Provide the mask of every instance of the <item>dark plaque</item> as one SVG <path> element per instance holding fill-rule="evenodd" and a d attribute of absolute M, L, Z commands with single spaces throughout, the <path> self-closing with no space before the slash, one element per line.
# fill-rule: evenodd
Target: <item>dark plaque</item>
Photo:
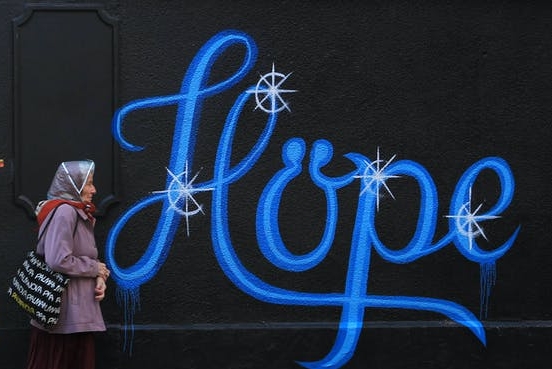
<path fill-rule="evenodd" d="M 23 15 L 13 20 L 14 54 L 14 157 L 14 179 L 15 201 L 26 209 L 30 216 L 34 216 L 34 208 L 39 201 L 45 199 L 48 188 L 58 165 L 63 161 L 91 159 L 97 163 L 94 181 L 98 191 L 95 200 L 99 215 L 104 214 L 108 206 L 117 200 L 118 188 L 118 151 L 111 134 L 111 119 L 117 103 L 117 23 L 98 6 L 29 6 Z"/>

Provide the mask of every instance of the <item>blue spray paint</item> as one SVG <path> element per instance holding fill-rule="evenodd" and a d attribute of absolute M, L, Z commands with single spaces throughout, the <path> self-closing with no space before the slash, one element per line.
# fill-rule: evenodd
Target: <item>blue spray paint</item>
<path fill-rule="evenodd" d="M 513 244 L 519 231 L 519 226 L 504 244 L 491 251 L 482 250 L 474 239 L 481 234 L 479 223 L 497 218 L 510 205 L 514 190 L 513 176 L 506 162 L 496 156 L 482 159 L 470 167 L 459 180 L 450 204 L 448 233 L 439 240 L 434 240 L 438 216 L 437 189 L 429 173 L 418 163 L 404 160 L 380 166 L 379 156 L 374 162 L 358 152 L 344 155 L 356 168 L 350 172 L 336 177 L 325 176 L 322 169 L 333 157 L 333 147 L 326 139 L 315 142 L 310 152 L 308 168 L 310 178 L 323 192 L 326 198 L 326 223 L 318 245 L 306 254 L 296 255 L 287 248 L 280 234 L 277 214 L 284 191 L 291 181 L 302 173 L 307 150 L 305 143 L 301 138 L 290 138 L 282 148 L 282 167 L 266 185 L 258 202 L 256 218 L 256 234 L 259 248 L 268 261 L 286 271 L 301 272 L 314 268 L 325 258 L 334 241 L 338 217 L 339 199 L 337 190 L 353 184 L 360 178 L 358 203 L 352 238 L 347 275 L 343 293 L 312 293 L 289 290 L 267 283 L 249 271 L 238 258 L 230 236 L 228 213 L 228 198 L 231 186 L 252 170 L 267 146 L 276 125 L 278 114 L 287 108 L 279 93 L 294 91 L 281 89 L 281 84 L 287 77 L 272 70 L 269 76 L 282 78 L 279 84 L 264 76 L 258 83 L 238 96 L 228 114 L 218 144 L 212 179 L 202 183 L 178 185 L 176 172 L 189 174 L 193 165 L 193 154 L 204 100 L 227 90 L 244 78 L 254 65 L 257 54 L 255 43 L 248 35 L 237 31 L 225 31 L 216 35 L 201 48 L 188 69 L 179 94 L 138 100 L 122 107 L 113 118 L 113 135 L 125 150 L 136 151 L 143 149 L 127 141 L 121 133 L 124 116 L 135 110 L 177 104 L 178 108 L 167 180 L 167 189 L 147 196 L 125 212 L 109 232 L 106 249 L 107 263 L 118 286 L 120 301 L 125 311 L 125 324 L 132 328 L 134 313 L 139 304 L 139 287 L 154 277 L 165 260 L 182 217 L 194 213 L 176 209 L 170 194 L 179 191 L 188 201 L 198 191 L 212 191 L 211 228 L 214 253 L 223 271 L 236 286 L 254 298 L 273 304 L 342 307 L 342 313 L 334 346 L 326 356 L 319 361 L 298 363 L 307 368 L 340 368 L 353 356 L 363 325 L 366 308 L 393 308 L 432 311 L 441 314 L 466 327 L 485 345 L 486 340 L 482 322 L 463 306 L 451 301 L 428 297 L 380 295 L 368 294 L 370 259 L 372 250 L 391 263 L 409 263 L 452 244 L 468 259 L 481 265 L 482 275 L 482 301 L 486 306 L 493 281 L 495 263 Z M 389 179 L 406 176 L 415 180 L 420 190 L 420 206 L 416 230 L 407 245 L 400 249 L 387 247 L 378 237 L 376 222 L 380 188 L 389 190 L 386 183 Z M 163 211 L 148 247 L 137 263 L 122 269 L 114 258 L 118 235 L 130 219 L 149 206 L 159 202 L 163 203 Z M 267 121 L 258 139 L 245 156 L 238 161 L 232 155 L 233 140 L 244 106 L 255 97 L 256 106 L 267 113 Z M 492 170 L 500 179 L 501 193 L 496 205 L 484 213 L 471 212 L 471 188 L 482 170 Z M 213 85 L 207 84 L 212 66 L 218 57 L 230 47 L 237 45 L 246 48 L 242 64 L 229 78 Z"/>

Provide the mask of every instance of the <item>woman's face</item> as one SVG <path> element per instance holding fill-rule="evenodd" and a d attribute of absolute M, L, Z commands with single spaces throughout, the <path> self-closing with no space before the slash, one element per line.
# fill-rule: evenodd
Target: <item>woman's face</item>
<path fill-rule="evenodd" d="M 92 202 L 92 198 L 96 193 L 96 189 L 93 183 L 93 173 L 89 173 L 91 174 L 88 177 L 88 179 L 83 188 L 81 192 L 81 200 L 84 202 Z"/>

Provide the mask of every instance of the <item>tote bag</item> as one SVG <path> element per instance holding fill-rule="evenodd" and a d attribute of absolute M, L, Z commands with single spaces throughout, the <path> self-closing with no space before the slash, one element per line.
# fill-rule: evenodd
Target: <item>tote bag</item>
<path fill-rule="evenodd" d="M 9 297 L 27 314 L 46 328 L 50 328 L 57 324 L 60 312 L 62 295 L 69 281 L 69 277 L 61 273 L 52 270 L 48 264 L 44 261 L 44 256 L 39 254 L 34 251 L 30 251 L 19 268 L 17 270 L 15 275 L 11 280 L 7 292 Z M 39 241 L 45 232 L 57 208 L 56 208 L 50 217 L 43 231 L 38 239 Z"/>

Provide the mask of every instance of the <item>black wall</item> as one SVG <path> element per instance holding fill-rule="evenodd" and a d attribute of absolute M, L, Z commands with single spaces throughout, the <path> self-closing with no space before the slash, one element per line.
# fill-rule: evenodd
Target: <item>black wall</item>
<path fill-rule="evenodd" d="M 297 255 L 312 250 L 321 239 L 327 211 L 325 194 L 313 184 L 307 172 L 311 147 L 320 138 L 332 143 L 334 157 L 323 172 L 338 177 L 354 169 L 344 155 L 354 152 L 375 160 L 378 150 L 383 160 L 410 160 L 423 166 L 436 184 L 438 205 L 434 240 L 449 232 L 448 210 L 458 181 L 467 168 L 482 158 L 501 157 L 508 165 L 516 182 L 512 201 L 494 222 L 485 222 L 485 237 L 476 238 L 487 251 L 505 242 L 519 225 L 520 230 L 510 250 L 496 261 L 496 278 L 485 316 L 480 317 L 480 264 L 469 260 L 451 245 L 417 260 L 394 264 L 371 252 L 368 294 L 422 296 L 455 301 L 481 319 L 486 335 L 486 347 L 466 327 L 442 315 L 420 309 L 365 309 L 360 337 L 343 368 L 549 368 L 551 345 L 551 217 L 550 120 L 552 116 L 552 10 L 548 2 L 494 1 L 276 1 L 172 1 L 28 2 L 0 1 L 0 280 L 7 281 L 36 235 L 31 206 L 41 200 L 59 161 L 91 157 L 97 161 L 98 202 L 102 203 L 96 233 L 102 259 L 108 258 L 104 246 L 120 216 L 152 192 L 165 190 L 177 110 L 176 105 L 132 111 L 125 120 L 124 137 L 145 150 L 134 152 L 122 148 L 111 134 L 111 119 L 117 109 L 139 99 L 177 94 L 193 58 L 207 41 L 223 30 L 234 29 L 250 35 L 258 47 L 257 63 L 242 82 L 205 102 L 196 142 L 194 172 L 198 182 L 211 178 L 220 137 L 229 110 L 239 94 L 273 69 L 288 76 L 284 87 L 297 91 L 284 94 L 290 109 L 281 112 L 269 144 L 250 173 L 233 186 L 228 202 L 228 217 L 238 257 L 251 272 L 274 285 L 297 292 L 342 293 L 345 287 L 359 195 L 358 185 L 339 190 L 339 213 L 335 242 L 322 264 L 305 272 L 284 271 L 269 263 L 259 250 L 254 218 L 263 188 L 282 167 L 282 148 L 290 138 L 303 138 L 307 147 L 303 174 L 286 189 L 278 216 L 283 240 Z M 205 214 L 189 218 L 189 235 L 183 218 L 164 263 L 140 291 L 140 307 L 134 316 L 134 335 L 130 354 L 124 312 L 118 303 L 114 279 L 102 307 L 109 331 L 98 336 L 98 369 L 179 368 L 300 368 L 299 362 L 318 361 L 328 354 L 335 342 L 342 311 L 340 307 L 266 303 L 242 291 L 227 277 L 213 250 L 211 196 L 197 195 Z M 393 188 L 394 201 L 384 189 L 377 221 L 378 235 L 397 251 L 412 238 L 418 219 L 420 191 L 415 182 L 406 180 Z M 166 216 L 159 203 L 146 208 L 128 222 L 117 239 L 116 260 L 126 267 L 135 263 L 145 251 L 159 220 Z M 24 368 L 27 346 L 28 320 L 5 298 L 0 303 L 0 353 L 3 368 Z M 233 164 L 246 155 L 261 133 L 266 120 L 252 105 L 235 137 Z M 477 183 L 476 205 L 493 206 L 501 192 L 496 176 L 484 174 Z M 222 80 L 235 71 L 244 53 L 237 47 L 215 63 L 209 83 Z"/>

